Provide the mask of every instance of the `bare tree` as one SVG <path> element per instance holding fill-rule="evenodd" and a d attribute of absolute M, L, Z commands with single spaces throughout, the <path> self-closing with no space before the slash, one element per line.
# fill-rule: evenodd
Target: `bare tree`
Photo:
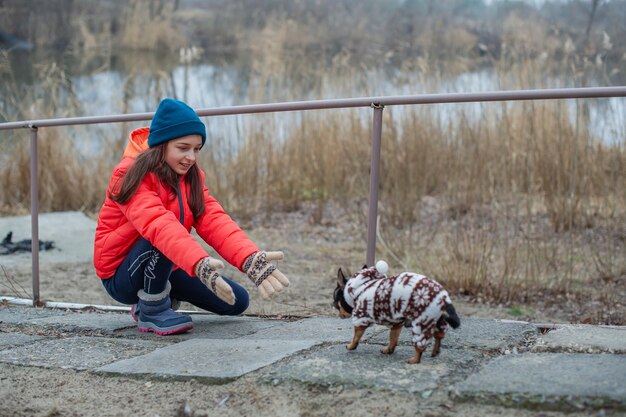
<path fill-rule="evenodd" d="M 600 0 L 592 0 L 592 8 L 590 13 L 588 22 L 585 35 L 586 37 L 586 41 L 588 42 L 591 29 L 595 16 L 597 8 L 600 2 Z"/>

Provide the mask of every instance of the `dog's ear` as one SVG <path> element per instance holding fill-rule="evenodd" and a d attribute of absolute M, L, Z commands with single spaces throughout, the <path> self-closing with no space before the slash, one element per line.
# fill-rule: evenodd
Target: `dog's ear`
<path fill-rule="evenodd" d="M 342 268 L 341 267 L 338 269 L 337 276 L 337 283 L 340 288 L 343 289 L 348 279 L 344 272 Z"/>

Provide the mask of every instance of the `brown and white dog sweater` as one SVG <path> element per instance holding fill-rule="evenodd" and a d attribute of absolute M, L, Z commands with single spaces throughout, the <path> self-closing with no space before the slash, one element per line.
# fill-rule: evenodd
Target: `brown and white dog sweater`
<path fill-rule="evenodd" d="M 403 272 L 398 275 L 389 277 L 374 267 L 369 267 L 362 270 L 347 282 L 344 291 L 344 296 L 347 303 L 353 307 L 352 318 L 354 326 L 367 327 L 375 323 L 390 326 L 396 325 L 403 322 L 407 319 L 411 321 L 413 335 L 412 340 L 414 347 L 424 349 L 435 332 L 445 332 L 447 327 L 445 320 L 439 320 L 448 305 L 453 304 L 448 294 L 438 282 L 425 276 L 410 272 Z"/>

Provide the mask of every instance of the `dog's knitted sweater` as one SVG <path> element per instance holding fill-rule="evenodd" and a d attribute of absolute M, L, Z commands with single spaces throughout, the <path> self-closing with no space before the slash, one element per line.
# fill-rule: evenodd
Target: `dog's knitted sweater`
<path fill-rule="evenodd" d="M 388 276 L 377 271 L 375 267 L 370 267 L 362 270 L 347 282 L 344 291 L 345 300 L 353 308 L 352 317 L 354 326 L 367 327 L 375 323 L 390 326 L 402 323 L 407 319 L 411 320 L 413 335 L 412 341 L 415 347 L 424 349 L 436 331 L 445 332 L 447 325 L 445 320 L 439 320 L 448 305 L 453 304 L 448 294 L 438 282 L 425 276 L 409 272 L 404 272 L 396 276 Z"/>

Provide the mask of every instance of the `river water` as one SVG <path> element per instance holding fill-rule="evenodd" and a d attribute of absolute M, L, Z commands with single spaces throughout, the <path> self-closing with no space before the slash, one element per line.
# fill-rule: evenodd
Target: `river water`
<path fill-rule="evenodd" d="M 154 111 L 162 97 L 176 97 L 197 109 L 261 103 L 392 95 L 412 95 L 424 93 L 475 92 L 537 88 L 626 85 L 626 74 L 618 73 L 607 77 L 599 66 L 581 76 L 555 73 L 534 74 L 520 86 L 519 77 L 488 66 L 465 71 L 446 72 L 444 64 L 435 69 L 422 59 L 408 59 L 402 62 L 390 62 L 375 56 L 304 57 L 296 52 L 284 52 L 278 56 L 266 56 L 260 52 L 232 51 L 218 54 L 189 49 L 169 54 L 99 51 L 52 53 L 34 50 L 3 53 L 1 64 L 3 82 L 0 87 L 0 121 L 62 117 L 91 116 Z M 590 131 L 606 143 L 623 145 L 626 137 L 626 98 L 586 100 L 584 106 Z M 216 117 L 207 122 L 209 134 L 230 137 L 242 135 L 242 126 L 249 126 L 252 115 Z M 436 105 L 433 111 L 443 124 L 453 123 L 450 108 L 460 109 L 471 119 L 480 120 L 480 114 L 488 104 Z M 276 127 L 276 138 L 282 138 L 287 128 L 302 119 L 300 113 L 270 114 Z M 101 146 L 97 141 L 76 140 L 84 153 L 97 153 Z M 121 135 L 119 126 L 98 126 L 97 135 Z M 575 100 L 568 100 L 567 108 L 573 121 L 581 107 Z M 85 129 L 67 128 L 67 135 L 84 139 Z M 399 106 L 393 110 L 395 117 L 414 110 L 413 106 Z M 372 117 L 368 111 L 362 109 L 359 113 L 365 122 Z"/>

